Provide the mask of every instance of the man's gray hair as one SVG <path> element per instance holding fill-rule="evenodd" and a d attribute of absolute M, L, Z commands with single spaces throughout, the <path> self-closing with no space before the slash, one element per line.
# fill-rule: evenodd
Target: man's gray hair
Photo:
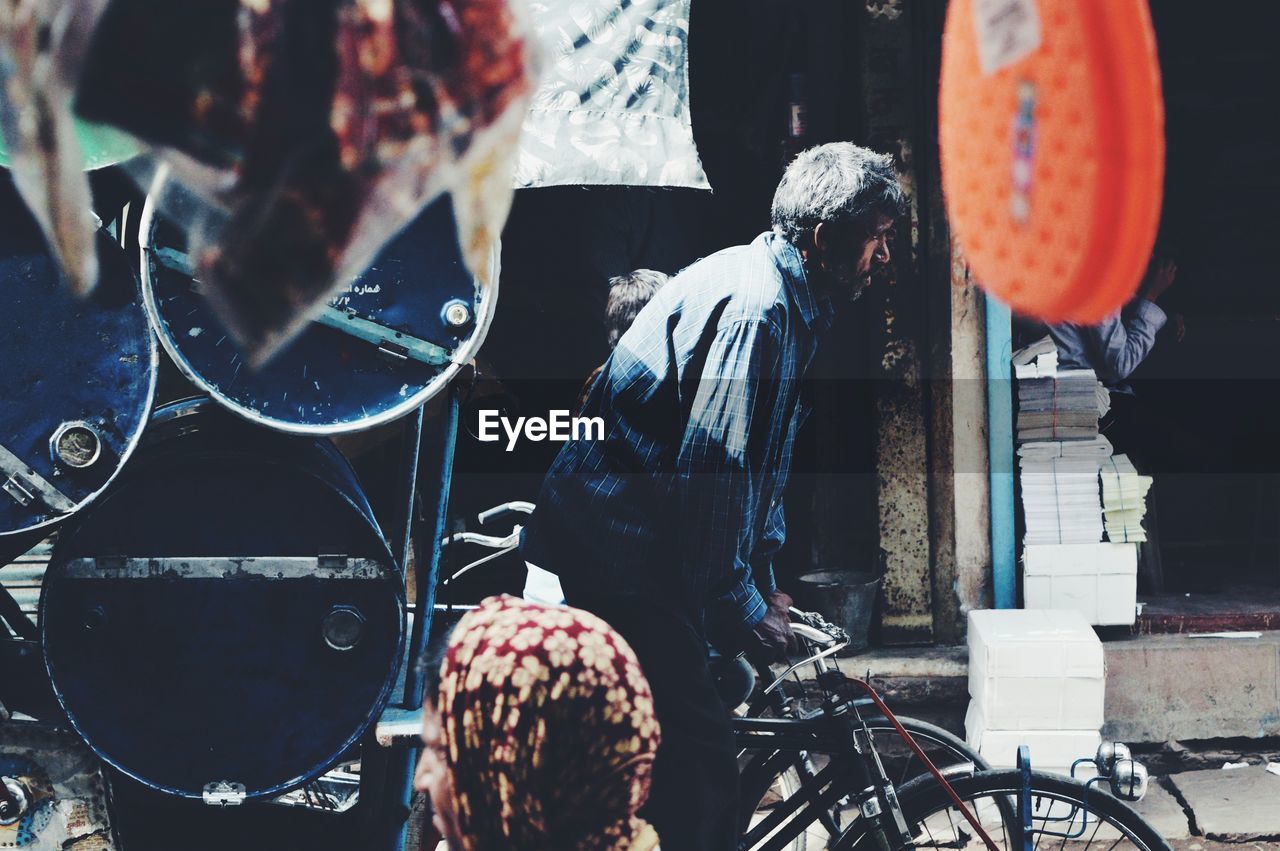
<path fill-rule="evenodd" d="M 820 222 L 856 223 L 871 231 L 877 213 L 896 218 L 906 214 L 908 204 L 899 182 L 891 157 L 847 142 L 839 142 L 817 146 L 801 152 L 787 168 L 774 195 L 771 211 L 773 230 L 798 247 Z"/>

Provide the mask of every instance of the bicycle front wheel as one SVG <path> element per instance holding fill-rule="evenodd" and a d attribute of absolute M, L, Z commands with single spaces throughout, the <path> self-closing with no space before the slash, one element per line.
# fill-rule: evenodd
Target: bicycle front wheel
<path fill-rule="evenodd" d="M 1031 815 L 1030 841 L 1034 848 L 1049 847 L 1065 851 L 1170 851 L 1170 846 L 1138 813 L 1097 784 L 1090 786 L 1056 775 L 1032 772 L 1030 789 Z M 901 806 L 918 848 L 984 850 L 983 841 L 933 777 L 920 777 L 900 790 Z M 1022 847 L 1018 815 L 1018 796 L 1023 784 L 1019 770 L 985 771 L 951 782 L 955 791 L 1001 850 L 1021 851 Z M 873 844 L 856 833 L 866 827 L 859 823 L 834 847 L 842 849 L 869 849 Z"/>
<path fill-rule="evenodd" d="M 763 820 L 780 804 L 791 797 L 814 778 L 836 756 L 820 753 L 798 752 L 785 759 L 763 752 L 753 756 L 742 770 L 740 785 L 740 826 L 744 833 Z M 909 717 L 898 716 L 899 721 L 939 770 L 970 763 L 978 771 L 989 768 L 984 759 L 960 738 L 935 725 Z M 926 768 L 902 740 L 887 718 L 874 716 L 866 719 L 875 749 L 884 764 L 887 776 L 899 787 L 918 776 L 926 774 Z M 786 851 L 821 851 L 840 835 L 852 820 L 849 802 L 843 798 L 811 821 L 804 831 L 786 845 Z"/>

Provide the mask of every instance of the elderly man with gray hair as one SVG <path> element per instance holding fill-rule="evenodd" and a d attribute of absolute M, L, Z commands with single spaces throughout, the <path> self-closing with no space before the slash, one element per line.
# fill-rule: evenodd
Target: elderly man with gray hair
<path fill-rule="evenodd" d="M 658 829 L 663 850 L 735 848 L 739 828 L 736 811 L 737 771 L 729 711 L 719 698 L 707 663 L 708 626 L 719 626 L 711 637 L 722 650 L 778 655 L 793 642 L 788 612 L 792 600 L 775 585 L 771 563 L 785 536 L 782 502 L 795 436 L 806 414 L 799 387 L 834 312 L 865 289 L 875 268 L 888 263 L 892 227 L 907 207 L 890 158 L 845 142 L 805 150 L 790 164 L 773 197 L 772 231 L 696 262 L 661 288 L 622 337 L 588 394 L 582 413 L 605 420 L 605 439 L 567 442 L 548 472 L 524 540 L 524 558 L 559 574 L 568 604 L 599 614 L 629 641 L 649 679 L 662 734 L 646 816 Z"/>

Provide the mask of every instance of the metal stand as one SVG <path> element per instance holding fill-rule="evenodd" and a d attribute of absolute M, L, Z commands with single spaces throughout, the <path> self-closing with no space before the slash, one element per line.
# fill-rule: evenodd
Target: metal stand
<path fill-rule="evenodd" d="M 0 622 L 5 623 L 18 639 L 36 641 L 39 637 L 37 627 L 23 611 L 8 589 L 0 587 Z"/>
<path fill-rule="evenodd" d="M 425 417 L 425 406 L 421 406 L 409 417 L 404 438 L 402 466 L 403 476 L 401 492 L 396 504 L 391 536 L 389 542 L 396 557 L 402 574 L 407 572 L 412 544 L 414 520 L 414 510 L 417 493 L 417 480 Z"/>
<path fill-rule="evenodd" d="M 424 679 L 419 663 L 429 641 L 441 551 L 440 542 L 446 529 L 460 411 L 460 388 L 456 381 L 448 387 L 442 420 L 428 432 L 424 427 L 424 410 L 419 409 L 407 443 L 407 492 L 398 504 L 405 511 L 403 524 L 398 524 L 392 543 L 404 569 L 408 568 L 410 547 L 418 545 L 414 562 L 415 614 L 404 659 L 404 689 L 397 707 L 414 711 L 422 704 Z M 379 748 L 370 735 L 362 752 L 380 764 L 362 767 L 362 795 L 373 848 L 407 851 L 414 771 L 418 748 Z M 421 493 L 417 491 L 419 451 L 425 460 Z M 415 522 L 418 515 L 413 510 L 417 496 L 422 502 L 421 522 Z"/>

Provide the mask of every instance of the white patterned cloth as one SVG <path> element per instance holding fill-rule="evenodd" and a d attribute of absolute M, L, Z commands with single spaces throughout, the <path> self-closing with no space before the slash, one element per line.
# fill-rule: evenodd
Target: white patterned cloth
<path fill-rule="evenodd" d="M 550 61 L 524 123 L 514 184 L 518 189 L 562 185 L 626 185 L 710 189 L 694 143 L 689 105 L 687 58 L 690 0 L 534 0 L 531 4 L 534 25 Z"/>

